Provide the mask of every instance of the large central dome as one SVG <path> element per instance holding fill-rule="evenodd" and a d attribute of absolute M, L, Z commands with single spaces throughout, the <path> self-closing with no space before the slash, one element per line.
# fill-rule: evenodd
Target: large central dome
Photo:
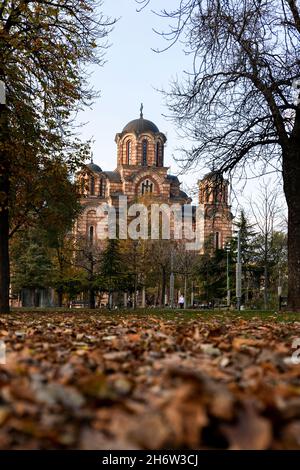
<path fill-rule="evenodd" d="M 130 121 L 124 128 L 122 132 L 123 133 L 135 132 L 136 134 L 140 134 L 146 132 L 159 133 L 159 128 L 151 121 L 143 118 L 143 104 L 141 104 L 140 114 L 140 118 Z"/>
<path fill-rule="evenodd" d="M 151 121 L 143 118 L 142 116 L 140 119 L 136 119 L 129 122 L 124 128 L 122 132 L 135 132 L 139 134 L 149 131 L 154 133 L 158 133 L 159 131 L 158 127 Z"/>

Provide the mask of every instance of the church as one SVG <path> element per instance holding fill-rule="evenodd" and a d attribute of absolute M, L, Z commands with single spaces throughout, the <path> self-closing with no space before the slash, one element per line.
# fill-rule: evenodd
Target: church
<path fill-rule="evenodd" d="M 120 196 L 127 198 L 129 208 L 138 201 L 170 207 L 178 204 L 180 209 L 189 206 L 193 215 L 199 208 L 202 215 L 201 230 L 202 242 L 200 250 L 192 249 L 201 255 L 205 250 L 211 251 L 224 248 L 227 242 L 232 237 L 232 220 L 231 207 L 229 201 L 229 182 L 218 173 L 213 171 L 209 173 L 197 182 L 198 192 L 198 205 L 193 205 L 192 198 L 181 189 L 181 183 L 177 176 L 169 173 L 169 169 L 165 164 L 165 153 L 166 137 L 153 122 L 144 118 L 141 106 L 140 117 L 127 123 L 122 131 L 116 134 L 115 140 L 117 147 L 117 163 L 115 171 L 106 171 L 92 161 L 81 169 L 77 176 L 77 182 L 80 190 L 82 211 L 74 226 L 73 235 L 88 245 L 88 254 L 92 245 L 99 253 L 106 244 L 102 244 L 99 235 L 99 227 L 101 223 L 101 213 L 99 209 L 103 206 L 114 208 L 117 215 L 119 211 Z M 34 305 L 51 306 L 55 305 L 54 289 L 38 289 L 34 291 L 23 289 L 22 294 L 22 304 L 29 307 Z M 32 298 L 33 294 L 38 296 L 38 300 Z"/>
<path fill-rule="evenodd" d="M 83 209 L 75 228 L 76 235 L 83 237 L 93 243 L 97 244 L 99 217 L 97 210 L 101 204 L 105 203 L 117 209 L 120 196 L 127 196 L 128 205 L 146 196 L 151 197 L 151 201 L 170 205 L 177 204 L 181 206 L 192 204 L 192 199 L 180 188 L 181 184 L 177 176 L 169 173 L 169 169 L 164 163 L 166 137 L 152 121 L 144 118 L 143 111 L 143 106 L 141 106 L 140 117 L 127 123 L 122 131 L 116 134 L 115 140 L 117 147 L 117 165 L 115 171 L 105 171 L 92 161 L 79 173 L 78 177 L 81 193 L 81 204 Z M 219 173 L 211 172 L 198 182 L 198 207 L 202 208 L 203 220 L 202 227 L 203 247 L 210 241 L 215 249 L 223 248 L 231 237 L 232 231 L 232 216 L 229 201 L 229 183 Z"/>

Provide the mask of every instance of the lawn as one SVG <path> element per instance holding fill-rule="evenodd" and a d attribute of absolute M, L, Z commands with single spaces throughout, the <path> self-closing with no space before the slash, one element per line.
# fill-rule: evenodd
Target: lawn
<path fill-rule="evenodd" d="M 81 310 L 49 311 L 14 311 L 10 316 L 0 315 L 0 338 L 6 347 L 6 364 L 0 365 L 0 449 L 213 449 L 283 449 L 300 448 L 300 365 L 294 363 L 298 356 L 295 340 L 300 339 L 300 317 L 296 314 L 268 312 L 166 311 L 155 310 L 106 312 Z"/>

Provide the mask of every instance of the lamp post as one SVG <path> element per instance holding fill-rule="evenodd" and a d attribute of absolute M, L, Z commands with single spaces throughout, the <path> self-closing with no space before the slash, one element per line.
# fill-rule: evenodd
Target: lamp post
<path fill-rule="evenodd" d="M 170 301 L 171 307 L 173 310 L 174 306 L 174 257 L 173 246 L 171 249 L 171 263 L 170 282 Z"/>
<path fill-rule="evenodd" d="M 242 272 L 241 251 L 241 233 L 239 229 L 238 231 L 238 235 L 237 242 L 238 240 L 237 253 L 236 274 L 236 290 L 237 306 L 237 310 L 240 310 L 241 308 L 242 285 Z"/>
<path fill-rule="evenodd" d="M 279 269 L 278 284 L 278 301 L 279 311 L 281 310 L 282 306 L 282 282 L 281 269 Z"/>
<path fill-rule="evenodd" d="M 6 105 L 6 87 L 4 81 L 0 79 L 0 128 L 1 142 L 5 142 L 5 146 L 1 146 L 0 153 L 1 170 L 0 171 L 0 190 L 1 196 L 0 213 L 0 313 L 8 313 L 10 308 L 9 304 L 10 274 L 9 249 L 9 204 L 10 182 L 11 152 L 11 146 L 8 121 L 8 109 Z"/>
<path fill-rule="evenodd" d="M 1 79 L 0 81 L 0 105 L 3 105 L 3 107 L 6 103 L 6 93 L 5 84 Z"/>
<path fill-rule="evenodd" d="M 229 259 L 230 247 L 227 243 L 226 247 L 227 257 L 227 308 L 230 308 L 230 302 L 231 298 L 230 285 L 229 266 Z"/>

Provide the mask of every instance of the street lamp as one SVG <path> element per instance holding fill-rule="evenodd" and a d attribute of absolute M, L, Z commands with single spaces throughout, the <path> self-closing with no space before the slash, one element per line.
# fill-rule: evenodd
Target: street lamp
<path fill-rule="evenodd" d="M 236 290 L 237 306 L 237 310 L 240 310 L 241 308 L 242 285 L 242 272 L 241 251 L 241 232 L 239 228 L 238 232 L 237 243 L 238 241 L 237 252 L 236 275 Z"/>
<path fill-rule="evenodd" d="M 281 269 L 279 269 L 278 284 L 278 300 L 279 310 L 281 310 L 282 304 L 282 282 Z"/>
<path fill-rule="evenodd" d="M 173 246 L 171 249 L 171 264 L 170 283 L 170 299 L 171 307 L 173 310 L 174 306 L 174 255 Z"/>
<path fill-rule="evenodd" d="M 230 285 L 229 266 L 229 258 L 230 248 L 229 244 L 226 245 L 227 259 L 227 307 L 230 308 L 230 300 L 231 298 Z"/>
<path fill-rule="evenodd" d="M 0 105 L 5 105 L 6 103 L 6 95 L 5 84 L 1 79 L 0 82 Z"/>

